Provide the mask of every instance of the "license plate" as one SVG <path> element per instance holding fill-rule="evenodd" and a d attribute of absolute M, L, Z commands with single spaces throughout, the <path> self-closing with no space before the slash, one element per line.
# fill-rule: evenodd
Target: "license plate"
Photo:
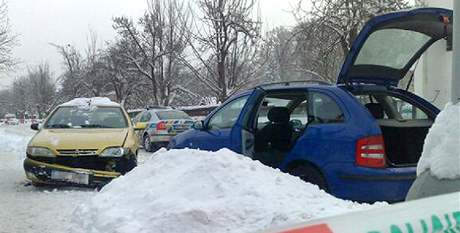
<path fill-rule="evenodd" d="M 79 184 L 83 184 L 88 185 L 89 183 L 89 175 L 84 173 L 62 172 L 64 171 L 52 171 L 51 175 L 51 179 L 56 180 L 64 181 Z"/>
<path fill-rule="evenodd" d="M 179 126 L 176 126 L 172 128 L 176 131 L 184 131 L 190 128 L 186 126 L 181 126 L 183 125 Z"/>

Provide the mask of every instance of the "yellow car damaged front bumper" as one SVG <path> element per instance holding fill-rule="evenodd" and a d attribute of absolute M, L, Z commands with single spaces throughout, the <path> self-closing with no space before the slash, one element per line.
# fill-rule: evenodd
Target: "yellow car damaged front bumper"
<path fill-rule="evenodd" d="M 43 184 L 66 185 L 89 186 L 101 186 L 108 183 L 113 179 L 121 175 L 121 173 L 117 172 L 103 171 L 69 167 L 55 164 L 51 164 L 38 161 L 28 158 L 24 159 L 24 166 L 26 177 L 34 183 Z"/>

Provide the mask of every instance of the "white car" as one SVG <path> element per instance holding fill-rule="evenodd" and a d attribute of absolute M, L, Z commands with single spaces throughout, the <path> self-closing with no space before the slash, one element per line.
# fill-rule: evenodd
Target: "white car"
<path fill-rule="evenodd" d="M 9 125 L 17 125 L 19 124 L 19 120 L 16 118 L 10 118 L 6 119 L 5 123 Z"/>
<path fill-rule="evenodd" d="M 158 108 L 149 109 L 137 114 L 133 121 L 136 127 L 137 128 L 143 128 L 138 134 L 141 143 L 145 150 L 151 152 L 155 151 L 160 148 L 168 145 L 171 138 L 176 135 L 190 129 L 194 122 L 192 118 L 183 111 L 170 108 L 156 107 Z"/>

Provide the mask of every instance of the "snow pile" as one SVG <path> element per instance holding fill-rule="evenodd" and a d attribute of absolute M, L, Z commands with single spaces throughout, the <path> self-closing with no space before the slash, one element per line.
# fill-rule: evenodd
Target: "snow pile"
<path fill-rule="evenodd" d="M 214 152 L 187 149 L 183 150 L 161 150 L 143 164 L 124 176 L 114 180 L 90 201 L 83 204 L 74 212 L 75 225 L 73 230 L 85 232 L 134 232 L 138 233 L 147 232 L 189 233 L 200 232 L 251 232 L 285 224 L 293 223 L 370 207 L 371 206 L 338 199 L 324 192 L 314 185 L 306 183 L 297 178 L 265 166 L 260 163 L 226 149 Z"/>
<path fill-rule="evenodd" d="M 9 126 L 5 125 L 0 127 L 0 154 L 17 154 L 21 156 L 20 159 L 26 158 L 25 157 L 28 142 L 32 137 L 36 131 L 32 131 L 30 128 L 26 128 L 23 126 Z"/>
<path fill-rule="evenodd" d="M 455 104 L 457 105 L 447 104 L 444 110 L 438 115 L 425 140 L 423 152 L 417 168 L 417 175 L 421 174 L 425 171 L 429 169 L 432 175 L 440 179 L 446 178 L 447 179 L 451 179 L 460 178 L 460 103 Z"/>
<path fill-rule="evenodd" d="M 91 98 L 76 98 L 68 102 L 62 104 L 59 106 L 70 106 L 74 107 L 75 106 L 81 108 L 85 108 L 93 109 L 93 108 L 98 106 L 113 107 L 118 107 L 121 105 L 119 104 L 111 101 L 109 98 L 105 97 L 95 97 Z"/>

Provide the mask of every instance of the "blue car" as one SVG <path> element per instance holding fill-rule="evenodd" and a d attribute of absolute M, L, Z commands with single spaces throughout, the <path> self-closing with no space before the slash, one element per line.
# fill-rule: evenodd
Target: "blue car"
<path fill-rule="evenodd" d="M 452 10 L 436 8 L 424 8 L 414 10 L 391 13 L 375 17 L 366 24 L 358 36 L 345 60 L 336 85 L 288 82 L 279 84 L 261 85 L 233 96 L 207 116 L 205 120 L 194 125 L 193 129 L 178 135 L 171 140 L 168 148 L 194 148 L 213 151 L 226 148 L 258 160 L 267 165 L 300 177 L 304 180 L 315 184 L 339 198 L 366 202 L 383 201 L 395 202 L 404 200 L 407 192 L 415 178 L 416 166 L 422 151 L 424 140 L 439 111 L 436 107 L 426 100 L 397 86 L 404 77 L 411 79 L 409 70 L 426 50 L 434 43 L 450 44 L 452 34 Z"/>

